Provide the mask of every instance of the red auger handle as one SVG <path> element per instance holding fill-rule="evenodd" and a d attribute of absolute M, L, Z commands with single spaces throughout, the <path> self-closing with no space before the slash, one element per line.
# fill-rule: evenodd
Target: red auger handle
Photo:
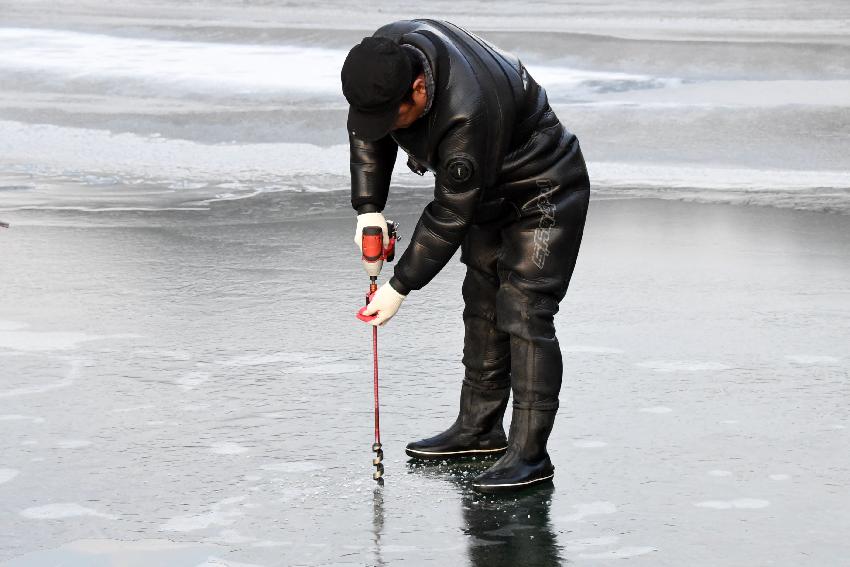
<path fill-rule="evenodd" d="M 377 318 L 377 315 L 364 315 L 364 311 L 373 298 L 375 291 L 370 289 L 370 293 L 366 297 L 366 306 L 364 306 L 357 312 L 356 317 L 362 321 L 369 322 Z"/>

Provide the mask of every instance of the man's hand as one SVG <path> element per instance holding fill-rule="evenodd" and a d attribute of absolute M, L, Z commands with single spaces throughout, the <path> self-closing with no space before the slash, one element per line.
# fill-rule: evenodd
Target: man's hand
<path fill-rule="evenodd" d="M 378 212 L 372 212 L 357 215 L 357 224 L 354 237 L 355 244 L 359 250 L 362 250 L 362 234 L 363 228 L 371 226 L 380 226 L 383 232 L 383 247 L 386 248 L 389 244 L 389 237 L 387 223 L 382 213 Z"/>
<path fill-rule="evenodd" d="M 387 282 L 380 287 L 376 292 L 372 300 L 364 310 L 362 315 L 376 315 L 375 319 L 368 323 L 374 326 L 383 326 L 396 314 L 406 296 L 399 293 Z"/>

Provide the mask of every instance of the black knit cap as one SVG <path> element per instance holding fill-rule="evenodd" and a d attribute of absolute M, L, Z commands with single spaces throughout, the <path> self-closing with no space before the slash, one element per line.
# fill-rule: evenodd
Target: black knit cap
<path fill-rule="evenodd" d="M 400 46 L 388 38 L 376 37 L 366 37 L 348 53 L 341 72 L 342 91 L 350 105 L 347 124 L 347 128 L 353 136 L 369 141 L 378 140 L 390 132 L 398 114 L 398 108 L 412 84 L 412 66 L 409 58 Z"/>

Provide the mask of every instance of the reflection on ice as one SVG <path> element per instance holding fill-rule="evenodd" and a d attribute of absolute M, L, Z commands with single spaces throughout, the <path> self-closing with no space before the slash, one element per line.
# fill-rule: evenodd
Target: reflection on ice
<path fill-rule="evenodd" d="M 469 486 L 472 478 L 493 464 L 492 459 L 479 462 L 470 461 L 446 465 L 439 463 L 408 463 L 408 474 L 440 480 L 453 486 L 460 498 L 459 504 L 463 515 L 463 531 L 468 537 L 466 554 L 470 565 L 477 567 L 504 567 L 520 565 L 532 565 L 545 567 L 561 565 L 563 560 L 561 546 L 550 518 L 550 509 L 554 492 L 554 487 L 543 485 L 517 494 L 488 496 L 473 492 Z"/>

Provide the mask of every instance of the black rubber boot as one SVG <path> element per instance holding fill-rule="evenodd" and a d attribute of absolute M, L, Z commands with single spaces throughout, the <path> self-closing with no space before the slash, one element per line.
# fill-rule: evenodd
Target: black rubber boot
<path fill-rule="evenodd" d="M 507 440 L 502 422 L 511 390 L 509 334 L 496 329 L 496 297 L 499 287 L 499 281 L 495 274 L 498 255 L 498 232 L 486 232 L 477 227 L 472 227 L 462 249 L 462 259 L 469 265 L 463 285 L 464 311 L 463 316 L 465 328 L 463 358 L 465 373 L 461 390 L 459 414 L 453 425 L 447 430 L 433 437 L 410 443 L 405 450 L 408 456 L 419 459 L 449 459 L 467 457 L 497 457 L 503 455 L 507 447 Z"/>
<path fill-rule="evenodd" d="M 554 467 L 546 450 L 546 444 L 554 423 L 556 411 L 549 410 L 520 409 L 515 407 L 511 424 L 509 444 L 506 454 L 492 466 L 473 480 L 472 486 L 477 492 L 491 493 L 513 492 L 552 481 L 554 474 Z"/>
<path fill-rule="evenodd" d="M 459 416 L 449 429 L 435 436 L 408 444 L 406 448 L 407 456 L 418 459 L 451 459 L 467 457 L 497 457 L 504 454 L 508 444 L 502 422 L 509 395 L 509 386 L 497 389 L 477 389 L 465 382 L 462 387 Z"/>

